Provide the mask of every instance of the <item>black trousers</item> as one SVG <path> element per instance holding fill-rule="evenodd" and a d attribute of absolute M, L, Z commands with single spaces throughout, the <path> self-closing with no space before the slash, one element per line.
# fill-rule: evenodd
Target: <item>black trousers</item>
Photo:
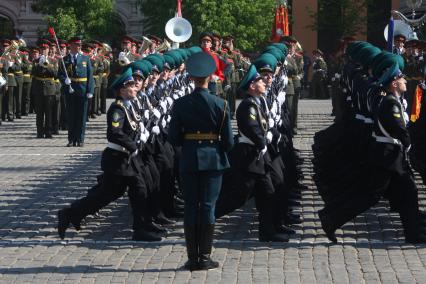
<path fill-rule="evenodd" d="M 269 173 L 262 175 L 247 172 L 233 173 L 227 172 L 224 177 L 224 183 L 225 187 L 223 187 L 216 203 L 216 209 L 215 214 L 216 218 L 219 218 L 230 213 L 244 205 L 253 195 L 255 198 L 256 207 L 259 213 L 259 233 L 267 235 L 275 232 L 274 224 L 276 209 L 275 190 Z"/>
<path fill-rule="evenodd" d="M 37 133 L 39 135 L 48 134 L 52 134 L 53 108 L 55 98 L 54 96 L 50 96 L 36 95 L 35 102 L 36 119 Z"/>
<path fill-rule="evenodd" d="M 136 230 L 142 227 L 144 219 L 148 217 L 149 212 L 145 209 L 147 205 L 147 192 L 146 187 L 141 175 L 131 176 L 123 176 L 106 173 L 105 172 L 98 185 L 89 190 L 86 196 L 78 200 L 74 201 L 71 205 L 71 218 L 73 223 L 80 223 L 82 219 L 87 216 L 95 213 L 112 202 L 123 196 L 128 187 L 128 191 L 130 203 L 132 208 L 133 222 L 133 229 Z"/>
<path fill-rule="evenodd" d="M 399 174 L 382 168 L 372 168 L 368 185 L 365 189 L 358 188 L 328 203 L 321 211 L 327 218 L 331 222 L 334 229 L 338 229 L 346 223 L 375 205 L 385 193 L 388 193 L 389 201 L 398 209 L 403 227 L 406 239 L 414 238 L 417 234 L 418 220 L 418 198 L 417 189 L 412 176 L 411 172 L 408 171 L 403 174 Z"/>
<path fill-rule="evenodd" d="M 277 226 L 281 225 L 283 218 L 287 215 L 288 211 L 288 207 L 289 189 L 285 182 L 285 167 L 280 155 L 272 160 L 270 175 L 271 175 L 271 180 L 275 190 L 275 195 L 276 209 L 275 213 L 274 224 Z"/>

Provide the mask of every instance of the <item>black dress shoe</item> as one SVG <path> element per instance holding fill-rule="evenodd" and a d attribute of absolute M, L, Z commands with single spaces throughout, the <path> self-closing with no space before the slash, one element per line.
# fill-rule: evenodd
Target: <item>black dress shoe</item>
<path fill-rule="evenodd" d="M 164 225 L 170 225 L 175 224 L 175 221 L 171 220 L 164 216 L 161 215 L 156 218 L 155 217 L 155 221 L 157 224 Z"/>
<path fill-rule="evenodd" d="M 192 259 L 190 260 L 189 260 L 184 264 L 184 268 L 191 271 L 195 271 L 201 269 L 199 268 L 199 264 L 198 260 Z"/>
<path fill-rule="evenodd" d="M 22 116 L 28 116 L 28 113 L 22 113 Z"/>
<path fill-rule="evenodd" d="M 16 119 L 21 119 L 21 116 L 20 115 L 16 115 Z"/>
<path fill-rule="evenodd" d="M 37 138 L 43 138 L 43 134 L 37 134 Z"/>
<path fill-rule="evenodd" d="M 301 224 L 303 222 L 299 215 L 294 214 L 290 213 L 289 212 L 285 218 L 284 223 L 287 225 Z"/>
<path fill-rule="evenodd" d="M 219 267 L 219 263 L 217 261 L 213 261 L 210 257 L 210 255 L 200 255 L 199 261 L 198 264 L 198 270 L 208 270 L 215 269 Z"/>
<path fill-rule="evenodd" d="M 95 114 L 91 114 L 90 117 L 90 118 L 95 119 L 96 119 L 97 116 Z"/>
<path fill-rule="evenodd" d="M 57 215 L 58 217 L 58 223 L 57 228 L 59 236 L 62 239 L 64 239 L 65 235 L 65 233 L 70 223 L 70 218 L 68 208 L 64 208 L 64 209 L 59 210 Z"/>
<path fill-rule="evenodd" d="M 413 237 L 407 237 L 405 241 L 408 243 L 415 244 L 426 243 L 426 234 L 424 233 L 420 233 Z"/>
<path fill-rule="evenodd" d="M 13 122 L 15 120 L 12 118 L 8 118 L 7 121 L 9 122 Z"/>
<path fill-rule="evenodd" d="M 137 241 L 146 241 L 150 242 L 155 241 L 160 241 L 163 239 L 159 235 L 153 232 L 150 232 L 143 229 L 138 229 L 133 232 L 133 235 L 132 240 Z"/>
<path fill-rule="evenodd" d="M 335 229 L 333 228 L 332 227 L 329 220 L 328 219 L 322 211 L 319 212 L 319 216 L 321 223 L 321 225 L 323 230 L 326 234 L 327 238 L 333 243 L 337 243 L 337 239 L 335 235 Z"/>
<path fill-rule="evenodd" d="M 167 230 L 159 225 L 154 223 L 155 222 L 150 222 L 152 223 L 145 223 L 143 227 L 143 228 L 145 231 L 157 233 L 159 236 L 164 237 L 168 234 Z"/>
<path fill-rule="evenodd" d="M 45 138 L 49 139 L 53 138 L 52 135 L 53 134 L 45 134 Z"/>
<path fill-rule="evenodd" d="M 278 233 L 290 235 L 293 234 L 297 233 L 296 232 L 295 230 L 289 227 L 284 225 L 279 225 L 281 226 L 276 227 L 276 230 Z"/>
<path fill-rule="evenodd" d="M 84 147 L 84 142 L 77 142 L 77 147 Z"/>
<path fill-rule="evenodd" d="M 285 234 L 277 233 L 273 233 L 275 234 L 270 234 L 266 235 L 262 234 L 259 234 L 259 241 L 262 242 L 288 242 L 289 240 L 289 236 Z"/>
<path fill-rule="evenodd" d="M 68 147 L 72 147 L 73 146 L 73 142 L 67 142 L 69 143 L 65 146 Z"/>

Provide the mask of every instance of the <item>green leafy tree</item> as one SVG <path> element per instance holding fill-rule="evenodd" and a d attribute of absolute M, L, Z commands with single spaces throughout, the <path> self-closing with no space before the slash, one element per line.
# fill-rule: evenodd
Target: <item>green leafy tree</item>
<path fill-rule="evenodd" d="M 67 39 L 78 34 L 82 35 L 88 39 L 93 39 L 110 40 L 123 33 L 123 28 L 120 20 L 118 16 L 114 11 L 115 0 L 36 0 L 32 7 L 34 11 L 45 14 L 45 20 L 56 29 L 55 30 L 60 37 Z"/>
<path fill-rule="evenodd" d="M 276 0 L 265 0 L 261 1 L 251 0 L 183 0 L 182 5 L 182 9 L 183 17 L 190 21 L 193 28 L 193 35 L 187 45 L 192 44 L 196 44 L 200 33 L 204 31 L 209 31 L 216 32 L 222 35 L 226 35 L 233 34 L 236 38 L 237 47 L 243 50 L 250 51 L 258 50 L 264 46 L 270 38 L 273 19 L 275 14 Z M 144 14 L 144 25 L 145 33 L 149 33 L 164 37 L 166 36 L 164 29 L 165 25 L 170 18 L 174 17 L 176 8 L 176 0 L 163 0 L 159 1 L 143 0 L 139 0 L 141 5 L 141 9 Z"/>

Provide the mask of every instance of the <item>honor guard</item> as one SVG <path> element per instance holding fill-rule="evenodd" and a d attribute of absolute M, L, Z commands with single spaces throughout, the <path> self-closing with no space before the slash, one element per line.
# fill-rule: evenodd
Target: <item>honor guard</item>
<path fill-rule="evenodd" d="M 86 56 L 81 53 L 81 49 L 82 41 L 81 37 L 75 37 L 69 40 L 70 50 L 68 55 L 64 57 L 65 71 L 62 65 L 59 73 L 59 77 L 65 89 L 67 108 L 68 138 L 68 147 L 75 146 L 83 147 L 84 143 L 86 123 L 87 119 L 88 99 L 93 97 L 94 87 L 94 83 L 92 65 L 89 57 Z"/>
<path fill-rule="evenodd" d="M 181 183 L 180 184 L 183 191 L 185 204 L 184 219 L 184 229 L 188 260 L 184 267 L 190 270 L 210 269 L 218 267 L 218 263 L 210 258 L 213 238 L 215 219 L 215 204 L 221 188 L 223 171 L 229 167 L 228 159 L 226 152 L 230 150 L 233 144 L 233 137 L 228 106 L 225 101 L 211 94 L 208 89 L 210 78 L 217 68 L 215 60 L 209 53 L 199 52 L 190 56 L 186 63 L 188 73 L 194 81 L 195 85 L 194 92 L 175 101 L 173 106 L 168 134 L 168 139 L 173 145 L 182 147 L 182 153 L 179 166 Z"/>

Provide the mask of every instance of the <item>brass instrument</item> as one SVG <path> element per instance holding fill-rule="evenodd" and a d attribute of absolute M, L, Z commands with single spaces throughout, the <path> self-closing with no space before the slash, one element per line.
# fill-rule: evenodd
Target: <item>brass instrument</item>
<path fill-rule="evenodd" d="M 171 49 L 171 45 L 165 38 L 163 42 L 163 43 L 156 48 L 155 51 L 159 53 L 164 52 Z"/>
<path fill-rule="evenodd" d="M 126 66 L 131 63 L 129 59 L 128 60 L 130 53 L 130 51 L 125 50 L 121 52 L 120 52 L 118 57 L 118 61 L 119 65 L 123 67 Z"/>
<path fill-rule="evenodd" d="M 184 18 L 180 17 L 174 17 L 168 21 L 165 27 L 165 31 L 168 38 L 175 43 L 182 43 L 188 41 L 192 34 L 192 27 L 189 21 Z"/>
<path fill-rule="evenodd" d="M 150 39 L 144 36 L 143 37 L 143 41 L 142 45 L 138 51 L 139 54 L 143 54 L 145 51 L 149 49 L 149 48 L 153 43 Z"/>
<path fill-rule="evenodd" d="M 19 48 L 19 46 L 17 42 L 16 41 L 12 41 L 11 43 L 12 44 L 7 47 L 6 47 L 4 51 L 0 57 L 7 57 L 11 54 L 12 54 L 18 50 Z"/>

